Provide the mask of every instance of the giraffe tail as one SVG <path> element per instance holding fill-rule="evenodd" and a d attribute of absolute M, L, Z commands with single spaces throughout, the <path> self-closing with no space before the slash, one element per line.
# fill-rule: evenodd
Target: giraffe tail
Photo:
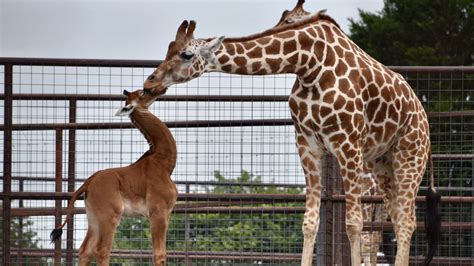
<path fill-rule="evenodd" d="M 437 251 L 439 244 L 441 236 L 441 218 L 440 207 L 441 195 L 436 191 L 434 183 L 433 166 L 431 150 L 429 154 L 430 178 L 430 184 L 426 193 L 426 202 L 425 223 L 426 235 L 428 243 L 428 252 L 424 261 L 424 265 L 429 265 L 434 256 Z"/>
<path fill-rule="evenodd" d="M 66 224 L 70 218 L 73 212 L 74 207 L 74 203 L 81 194 L 87 189 L 89 182 L 87 182 L 91 179 L 89 179 L 78 189 L 74 192 L 69 202 L 67 209 L 66 218 L 65 220 L 60 227 L 56 228 L 51 232 L 50 237 L 52 243 L 61 237 L 63 231 L 62 229 Z"/>

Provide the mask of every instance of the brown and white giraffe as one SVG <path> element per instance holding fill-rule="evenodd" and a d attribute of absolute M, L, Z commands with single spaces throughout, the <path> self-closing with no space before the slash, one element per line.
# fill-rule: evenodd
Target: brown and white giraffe
<path fill-rule="evenodd" d="M 115 230 L 123 216 L 146 216 L 150 220 L 153 251 L 153 265 L 166 265 L 166 236 L 170 215 L 178 195 L 176 187 L 170 177 L 175 167 L 177 153 L 175 141 L 170 131 L 164 123 L 150 112 L 148 108 L 158 96 L 142 89 L 134 92 L 123 91 L 127 97 L 126 105 L 117 112 L 118 116 L 129 115 L 132 122 L 142 133 L 150 145 L 150 149 L 146 152 L 134 163 L 125 167 L 107 169 L 97 172 L 87 179 L 83 185 L 74 192 L 68 206 L 66 219 L 61 226 L 51 232 L 51 241 L 59 240 L 63 228 L 72 215 L 75 200 L 84 193 L 88 225 L 87 233 L 79 251 L 79 265 L 89 265 L 95 256 L 98 265 L 109 265 L 110 253 Z"/>
<path fill-rule="evenodd" d="M 371 265 L 375 266 L 377 261 L 377 255 L 382 239 L 381 231 L 370 232 L 361 232 L 361 257 L 365 265 Z M 298 0 L 296 6 L 291 10 L 285 10 L 282 14 L 280 20 L 274 28 L 298 22 L 311 16 L 311 12 L 304 10 L 303 5 L 306 0 Z M 363 223 L 375 221 L 379 222 L 386 219 L 384 219 L 383 212 L 380 205 L 372 203 L 366 203 L 362 205 L 362 213 Z M 366 174 L 362 176 L 362 196 L 372 196 L 377 194 L 377 189 L 375 180 L 372 177 L 374 171 L 366 171 Z"/>
<path fill-rule="evenodd" d="M 296 73 L 297 79 L 290 96 L 289 103 L 296 133 L 296 140 L 306 180 L 306 207 L 303 226 L 304 243 L 301 265 L 311 265 L 316 234 L 319 227 L 319 213 L 321 198 L 321 158 L 326 151 L 335 156 L 339 163 L 346 196 L 346 230 L 351 247 L 351 265 L 360 265 L 360 248 L 362 225 L 361 194 L 361 177 L 367 164 L 378 165 L 382 156 L 389 161 L 391 177 L 377 182 L 390 184 L 390 193 L 385 192 L 397 239 L 396 265 L 408 265 L 411 236 L 416 227 L 415 200 L 427 161 L 432 161 L 427 116 L 415 94 L 403 77 L 384 66 L 368 55 L 348 38 L 333 19 L 321 12 L 302 21 L 265 31 L 261 33 L 241 38 L 230 38 L 194 39 L 195 22 L 184 21 L 179 28 L 175 41 L 171 42 L 165 59 L 145 81 L 144 88 L 158 94 L 171 85 L 188 81 L 207 72 L 222 72 L 249 75 L 262 75 L 288 73 Z M 434 192 L 434 179 L 431 174 L 429 191 Z M 437 230 L 440 226 L 428 226 L 429 231 Z M 436 204 L 428 204 L 431 210 L 435 210 Z M 436 235 L 440 232 L 427 232 Z M 428 197 L 432 203 L 434 197 Z M 436 246 L 430 245 L 431 250 Z"/>

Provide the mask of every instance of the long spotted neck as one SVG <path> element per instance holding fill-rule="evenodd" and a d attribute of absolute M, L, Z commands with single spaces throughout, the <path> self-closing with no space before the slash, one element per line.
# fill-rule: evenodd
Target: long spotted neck
<path fill-rule="evenodd" d="M 251 75 L 261 75 L 291 73 L 297 74 L 301 80 L 316 78 L 314 72 L 319 72 L 322 66 L 334 66 L 336 54 L 332 48 L 339 38 L 348 38 L 337 27 L 329 22 L 321 21 L 301 27 L 295 29 L 291 29 L 271 35 L 244 41 L 225 39 L 220 49 L 216 51 L 216 61 L 213 66 L 209 67 L 208 71 L 212 72 L 214 71 L 234 74 Z M 330 51 L 331 57 L 327 55 L 329 49 Z"/>
<path fill-rule="evenodd" d="M 159 119 L 147 110 L 135 110 L 130 116 L 132 122 L 140 131 L 146 139 L 150 147 L 150 148 L 145 155 L 156 157 L 159 161 L 167 164 L 171 170 L 175 168 L 177 154 L 175 141 L 168 127 Z"/>

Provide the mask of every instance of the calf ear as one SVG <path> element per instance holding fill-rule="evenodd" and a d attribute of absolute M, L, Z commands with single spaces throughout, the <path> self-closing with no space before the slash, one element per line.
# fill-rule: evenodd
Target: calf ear
<path fill-rule="evenodd" d="M 129 115 L 134 111 L 135 107 L 134 105 L 130 104 L 127 105 L 119 109 L 115 114 L 117 116 L 122 116 Z"/>

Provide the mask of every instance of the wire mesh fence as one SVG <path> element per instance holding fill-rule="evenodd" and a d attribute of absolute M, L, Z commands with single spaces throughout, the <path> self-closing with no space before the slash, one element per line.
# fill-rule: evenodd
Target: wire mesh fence
<path fill-rule="evenodd" d="M 266 265 L 298 265 L 303 239 L 301 231 L 304 208 L 304 178 L 295 147 L 293 128 L 286 101 L 294 79 L 291 75 L 267 76 L 240 76 L 211 73 L 185 84 L 174 86 L 151 107 L 151 111 L 167 123 L 177 141 L 178 159 L 172 178 L 177 184 L 180 195 L 171 220 L 167 241 L 169 265 L 259 264 Z M 87 228 L 83 201 L 77 201 L 73 222 L 69 223 L 61 243 L 50 244 L 49 233 L 64 216 L 69 194 L 81 185 L 88 176 L 101 169 L 127 165 L 138 159 L 148 148 L 143 136 L 131 126 L 128 119 L 112 116 L 123 104 L 122 89 L 133 90 L 141 87 L 144 79 L 159 62 L 147 61 L 58 60 L 40 59 L 5 59 L 0 59 L 1 118 L 3 134 L 0 138 L 3 149 L 1 189 L 2 211 L 2 259 L 12 264 L 61 262 L 65 264 L 77 264 L 77 252 Z M 442 206 L 443 228 L 441 247 L 435 262 L 445 265 L 472 265 L 474 216 L 473 184 L 474 164 L 474 68 L 406 68 L 394 68 L 404 75 L 417 93 L 429 114 L 437 184 L 444 197 Z M 335 161 L 330 157 L 324 159 L 324 186 L 321 222 L 315 252 L 315 261 L 322 265 L 346 265 L 349 261 L 349 245 L 345 234 L 343 190 Z M 151 246 L 148 220 L 141 218 L 124 218 L 116 233 L 112 251 L 113 264 L 151 265 Z M 365 221 L 364 232 L 383 232 L 383 239 L 378 258 L 379 263 L 391 262 L 395 253 L 396 244 L 389 221 Z M 412 240 L 411 263 L 420 263 L 426 250 L 423 221 L 424 203 L 421 197 L 417 206 L 418 228 Z M 367 197 L 370 202 L 382 202 L 376 197 Z"/>

